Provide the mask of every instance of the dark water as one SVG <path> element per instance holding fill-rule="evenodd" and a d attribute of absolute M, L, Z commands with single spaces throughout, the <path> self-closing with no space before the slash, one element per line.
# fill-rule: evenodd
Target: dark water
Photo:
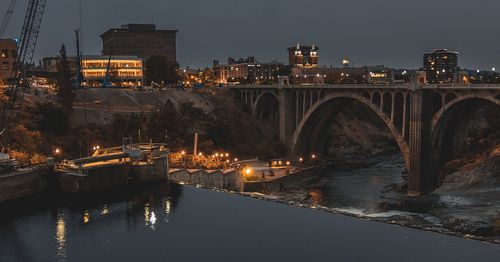
<path fill-rule="evenodd" d="M 360 214 L 373 214 L 383 212 L 381 205 L 386 199 L 382 199 L 382 193 L 387 185 L 403 183 L 403 177 L 402 172 L 405 168 L 404 160 L 400 154 L 389 153 L 367 159 L 365 163 L 360 163 L 360 167 L 342 168 L 343 169 L 333 168 L 323 172 L 321 176 L 317 181 L 313 182 L 308 191 L 312 201 L 316 204 L 327 207 L 343 209 L 350 212 Z"/>
<path fill-rule="evenodd" d="M 16 202 L 0 207 L 0 261 L 250 261 L 500 261 L 500 246 L 486 243 L 411 229 L 265 201 L 201 189 L 164 184 L 109 192 L 105 194 L 73 196 L 69 195 L 43 196 Z"/>

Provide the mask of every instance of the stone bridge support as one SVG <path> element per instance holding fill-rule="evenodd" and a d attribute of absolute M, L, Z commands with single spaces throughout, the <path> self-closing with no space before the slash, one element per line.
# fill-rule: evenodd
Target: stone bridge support
<path fill-rule="evenodd" d="M 411 91 L 410 112 L 409 120 L 410 124 L 409 143 L 409 169 L 410 173 L 408 184 L 408 195 L 418 195 L 425 192 L 431 188 L 432 180 L 430 176 L 431 168 L 431 161 L 430 157 L 431 153 L 431 145 L 430 141 L 431 133 L 431 122 L 432 118 L 429 105 L 429 95 L 422 89 Z"/>

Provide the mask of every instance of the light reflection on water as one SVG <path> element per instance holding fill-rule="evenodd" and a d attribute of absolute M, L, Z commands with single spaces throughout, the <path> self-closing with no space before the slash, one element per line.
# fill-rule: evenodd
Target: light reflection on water
<path fill-rule="evenodd" d="M 66 249 L 65 251 L 66 243 L 66 224 L 64 220 L 64 215 L 62 214 L 61 213 L 57 219 L 56 230 L 57 250 L 57 257 L 58 257 L 60 261 L 64 261 L 66 257 Z"/>
<path fill-rule="evenodd" d="M 496 251 L 500 256 L 500 245 L 497 249 L 481 243 L 376 223 L 305 209 L 189 187 L 161 185 L 148 185 L 143 187 L 94 194 L 81 197 L 62 198 L 58 196 L 15 202 L 12 207 L 0 208 L 0 261 L 77 261 L 271 261 L 430 261 L 434 258 L 447 257 L 443 261 L 469 261 L 479 253 L 484 258 L 494 262 Z M 84 225 L 83 216 L 88 216 L 89 222 Z M 387 253 L 387 247 L 391 247 L 391 254 Z M 249 252 L 249 247 L 256 247 Z"/>

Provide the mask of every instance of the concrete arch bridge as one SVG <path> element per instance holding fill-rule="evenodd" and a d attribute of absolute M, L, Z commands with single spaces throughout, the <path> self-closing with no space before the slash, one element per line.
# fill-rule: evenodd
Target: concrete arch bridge
<path fill-rule="evenodd" d="M 297 86 L 291 85 L 259 86 L 236 86 L 230 87 L 252 111 L 256 118 L 270 120 L 276 124 L 281 142 L 288 146 L 291 155 L 303 155 L 322 146 L 324 142 L 324 127 L 337 101 L 346 100 L 355 100 L 373 111 L 387 127 L 397 143 L 402 154 L 409 172 L 409 195 L 417 195 L 429 192 L 441 184 L 440 170 L 443 164 L 450 160 L 450 151 L 453 143 L 452 139 L 457 127 L 479 108 L 487 104 L 500 106 L 500 85 L 437 85 L 395 84 L 393 85 L 325 85 Z"/>

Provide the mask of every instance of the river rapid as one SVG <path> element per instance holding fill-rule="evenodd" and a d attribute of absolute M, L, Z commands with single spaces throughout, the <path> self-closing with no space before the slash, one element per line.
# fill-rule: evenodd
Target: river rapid
<path fill-rule="evenodd" d="M 413 210 L 406 208 L 402 202 L 405 197 L 402 188 L 406 177 L 404 160 L 400 154 L 392 152 L 365 159 L 356 165 L 348 167 L 332 167 L 318 174 L 318 178 L 313 181 L 309 181 L 302 189 L 292 189 L 284 193 L 273 193 L 272 196 L 287 203 L 325 209 L 333 212 L 362 217 L 374 220 L 449 234 L 480 239 L 493 242 L 500 243 L 499 229 L 500 217 L 500 178 L 488 173 L 492 169 L 485 168 L 492 163 L 484 163 L 485 167 L 465 172 L 458 172 L 449 176 L 441 187 L 423 201 L 425 206 L 424 210 Z"/>

